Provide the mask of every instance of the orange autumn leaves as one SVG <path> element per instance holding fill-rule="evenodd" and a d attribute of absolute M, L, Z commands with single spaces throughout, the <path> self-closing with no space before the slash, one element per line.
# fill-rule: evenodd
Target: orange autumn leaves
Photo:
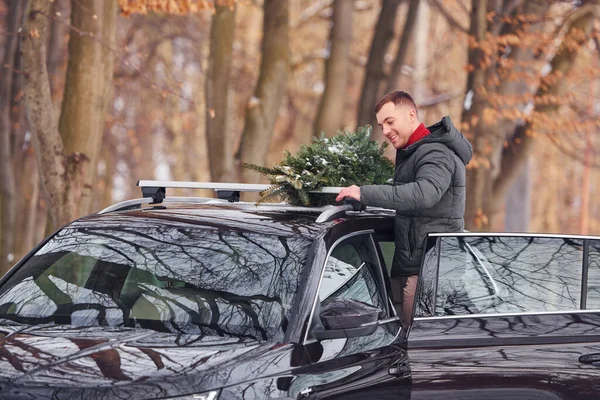
<path fill-rule="evenodd" d="M 214 12 L 215 5 L 233 7 L 236 0 L 118 0 L 122 16 L 128 16 L 135 13 L 144 14 L 151 12 L 171 14 L 191 14 L 206 10 Z"/>

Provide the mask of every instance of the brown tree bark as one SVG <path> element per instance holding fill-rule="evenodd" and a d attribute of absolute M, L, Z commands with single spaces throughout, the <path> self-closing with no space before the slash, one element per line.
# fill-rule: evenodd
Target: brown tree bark
<path fill-rule="evenodd" d="M 595 18 L 594 9 L 588 9 L 577 15 L 571 20 L 565 36 L 550 63 L 550 73 L 545 77 L 541 79 L 536 92 L 535 99 L 543 99 L 548 96 L 560 97 L 566 89 L 566 81 L 560 78 L 569 73 L 582 46 L 589 41 Z M 534 138 L 530 133 L 535 124 L 529 119 L 526 123 L 517 127 L 508 146 L 503 151 L 498 178 L 494 180 L 493 192 L 497 202 L 504 198 L 508 189 L 517 177 L 525 164 L 534 144 Z M 555 113 L 559 107 L 556 103 L 548 103 L 542 100 L 534 103 L 534 112 L 549 115 Z"/>
<path fill-rule="evenodd" d="M 472 162 L 475 167 L 469 170 L 467 176 L 467 185 L 468 195 L 466 201 L 465 222 L 466 228 L 472 230 L 476 227 L 481 227 L 485 225 L 487 216 L 483 215 L 484 211 L 489 209 L 489 203 L 490 199 L 486 194 L 490 193 L 493 182 L 489 179 L 490 173 L 490 166 L 479 159 L 487 155 L 490 147 L 489 136 L 493 131 L 485 129 L 483 122 L 480 117 L 486 105 L 484 96 L 485 86 L 485 79 L 489 65 L 485 58 L 484 50 L 480 47 L 485 39 L 487 30 L 487 0 L 473 0 L 472 4 L 469 34 L 474 42 L 469 49 L 468 64 L 471 69 L 468 74 L 465 98 L 465 102 L 471 101 L 471 105 L 463 108 L 462 121 L 470 127 L 472 143 L 475 157 Z"/>
<path fill-rule="evenodd" d="M 44 232 L 44 227 L 37 226 L 37 220 L 39 205 L 39 190 L 40 186 L 39 173 L 36 163 L 36 159 L 33 148 L 29 145 L 22 156 L 19 164 L 21 172 L 17 185 L 20 200 L 19 207 L 19 211 L 16 217 L 15 241 L 15 260 L 22 258 L 37 242 L 36 240 L 40 234 Z"/>
<path fill-rule="evenodd" d="M 45 224 L 36 224 L 39 207 L 40 182 L 35 153 L 33 149 L 26 120 L 24 102 L 21 95 L 23 91 L 23 75 L 19 72 L 23 70 L 21 51 L 19 47 L 16 56 L 12 91 L 13 95 L 11 107 L 11 119 L 12 125 L 11 134 L 14 139 L 12 149 L 13 164 L 19 167 L 14 169 L 16 185 L 16 195 L 18 200 L 14 231 L 15 242 L 14 247 L 15 261 L 21 259 L 43 236 Z"/>
<path fill-rule="evenodd" d="M 376 103 L 380 94 L 380 87 L 381 83 L 386 77 L 384 70 L 384 58 L 390 43 L 394 36 L 394 27 L 398 8 L 402 0 L 383 0 L 381 9 L 376 26 L 369 53 L 359 104 L 357 116 L 358 125 L 361 126 L 372 122 L 373 116 L 372 110 Z"/>
<path fill-rule="evenodd" d="M 408 52 L 410 42 L 414 31 L 420 0 L 410 0 L 409 7 L 404 25 L 402 34 L 397 52 L 389 76 L 385 93 L 388 93 L 398 89 L 398 84 L 402 68 L 405 63 Z M 426 51 L 426 49 L 418 49 L 415 51 Z"/>
<path fill-rule="evenodd" d="M 504 218 L 504 227 L 503 231 L 510 232 L 528 232 L 530 223 L 532 216 L 531 212 L 532 208 L 531 202 L 532 198 L 532 184 L 530 163 L 529 159 L 525 167 L 522 169 L 520 174 L 513 184 L 513 189 L 506 195 Z"/>
<path fill-rule="evenodd" d="M 209 50 L 205 45 L 199 52 L 200 63 L 200 69 L 192 80 L 194 87 L 194 92 L 199 94 L 196 98 L 192 110 L 196 117 L 196 125 L 192 134 L 187 154 L 187 164 L 189 165 L 190 177 L 192 181 L 208 181 L 211 179 L 208 158 L 208 154 L 206 134 L 206 121 L 207 117 L 206 96 L 199 95 L 205 92 L 208 66 Z"/>
<path fill-rule="evenodd" d="M 72 1 L 71 24 L 77 31 L 71 33 L 69 41 L 69 57 L 64 95 L 59 123 L 59 128 L 64 145 L 65 155 L 80 154 L 87 158 L 82 185 L 83 191 L 78 214 L 86 214 L 90 212 L 91 192 L 96 175 L 97 161 L 104 129 L 106 108 L 112 96 L 114 61 L 114 50 L 116 46 L 116 29 L 117 5 L 115 1 L 94 0 L 88 2 Z M 80 31 L 86 34 L 76 33 Z"/>
<path fill-rule="evenodd" d="M 64 139 L 59 135 L 58 124 L 54 116 L 48 75 L 46 67 L 48 32 L 47 26 L 52 4 L 45 0 L 31 0 L 27 14 L 22 45 L 25 83 L 24 90 L 27 115 L 31 131 L 45 197 L 49 205 L 51 229 L 56 228 L 78 217 L 86 211 L 83 202 L 84 188 L 89 191 L 89 176 L 96 176 L 89 160 L 96 161 L 99 136 L 102 131 L 103 119 L 109 87 L 106 83 L 112 80 L 112 49 L 109 44 L 114 42 L 114 34 L 116 15 L 116 5 L 113 1 L 86 3 L 84 10 L 81 2 L 74 2 L 71 24 L 82 32 L 96 32 L 94 36 L 106 46 L 100 48 L 98 40 L 82 47 L 82 37 L 72 38 L 69 46 L 70 58 L 67 75 L 67 86 L 61 116 L 61 127 Z M 89 71 L 88 65 L 94 63 L 100 64 L 102 68 Z M 85 58 L 89 47 L 95 49 L 95 53 Z"/>
<path fill-rule="evenodd" d="M 232 118 L 229 106 L 229 83 L 231 75 L 232 56 L 235 25 L 235 6 L 231 8 L 227 6 L 217 4 L 215 13 L 212 18 L 210 37 L 210 50 L 206 83 L 206 135 L 211 178 L 215 182 L 231 181 L 233 177 L 233 139 L 231 127 L 228 123 Z"/>
<path fill-rule="evenodd" d="M 10 108 L 14 94 L 12 90 L 13 86 L 13 69 L 15 69 L 15 54 L 17 50 L 17 31 L 22 18 L 24 2 L 18 1 L 9 1 L 6 19 L 6 34 L 4 45 L 4 53 L 0 68 L 0 181 L 0 216 L 0 276 L 4 275 L 13 263 L 14 255 L 14 236 L 16 207 L 15 174 L 13 163 L 13 156 L 11 152 L 11 115 Z"/>
<path fill-rule="evenodd" d="M 63 145 L 59 135 L 57 123 L 53 113 L 49 82 L 46 66 L 47 18 L 51 9 L 51 3 L 43 0 L 31 0 L 26 18 L 25 29 L 25 35 L 22 41 L 23 60 L 25 79 L 25 101 L 29 125 L 33 135 L 33 141 L 39 168 L 42 173 L 42 182 L 44 191 L 52 210 L 51 219 L 54 226 L 65 223 L 70 219 L 63 200 L 65 190 L 66 158 L 63 153 Z"/>
<path fill-rule="evenodd" d="M 105 168 L 96 185 L 101 195 L 96 203 L 96 209 L 100 210 L 113 204 L 113 199 L 112 195 L 113 187 L 113 182 L 117 168 L 116 167 L 118 159 L 117 155 L 116 146 L 111 142 L 111 138 L 108 138 L 106 134 L 104 142 L 102 147 L 100 156 L 105 165 Z"/>
<path fill-rule="evenodd" d="M 50 20 L 50 30 L 48 42 L 48 47 L 47 68 L 50 81 L 51 93 L 54 100 L 60 106 L 60 100 L 57 95 L 62 92 L 57 87 L 61 79 L 59 79 L 59 69 L 64 61 L 65 48 L 64 44 L 69 22 L 67 17 L 69 9 L 69 4 L 68 0 L 54 0 L 52 10 L 53 19 Z"/>
<path fill-rule="evenodd" d="M 282 98 L 285 90 L 290 62 L 289 33 L 289 0 L 265 0 L 264 7 L 262 53 L 262 58 L 258 82 L 254 95 L 249 102 L 245 120 L 245 126 L 240 145 L 236 158 L 240 167 L 243 162 L 261 165 L 265 162 Z M 259 181 L 259 175 L 254 172 L 242 169 L 240 175 L 244 182 L 255 182 Z"/>
<path fill-rule="evenodd" d="M 493 226 L 499 209 L 505 200 L 507 192 L 525 167 L 534 142 L 531 132 L 534 127 L 531 118 L 519 125 L 512 121 L 502 121 L 496 124 L 485 123 L 486 108 L 490 107 L 485 99 L 484 92 L 493 90 L 501 94 L 514 93 L 519 89 L 509 82 L 502 82 L 496 87 L 486 86 L 490 71 L 489 65 L 494 63 L 484 59 L 479 47 L 475 46 L 470 49 L 469 64 L 475 67 L 469 76 L 467 93 L 472 95 L 472 107 L 463 112 L 463 122 L 470 126 L 475 154 L 475 167 L 468 171 L 467 188 L 468 192 L 465 219 L 466 228 L 470 230 L 486 230 Z M 582 44 L 588 40 L 594 17 L 593 8 L 583 7 L 568 20 L 567 33 L 550 63 L 550 72 L 548 76 L 541 78 L 534 99 L 542 99 L 550 95 L 559 98 L 564 88 L 565 79 L 552 79 L 568 73 Z M 473 11 L 476 23 L 472 21 L 471 32 L 478 42 L 487 32 L 477 24 L 486 20 L 481 7 L 482 1 L 475 0 Z M 535 100 L 533 112 L 538 115 L 551 115 L 558 110 L 558 104 Z M 523 49 L 515 49 L 513 56 L 521 61 L 534 57 Z M 539 13 L 544 2 L 527 2 L 526 7 L 537 7 Z M 505 139 L 505 131 L 511 132 Z M 498 28 L 494 27 L 496 32 L 500 32 Z M 489 25 L 487 31 L 491 31 Z"/>
<path fill-rule="evenodd" d="M 590 210 L 591 186 L 590 181 L 593 155 L 592 136 L 592 132 L 588 129 L 585 133 L 585 144 L 582 183 L 580 223 L 580 234 L 585 235 L 589 235 L 590 219 Z M 594 115 L 594 111 L 596 98 L 596 91 L 597 81 L 592 81 L 590 90 L 591 90 L 588 102 L 588 111 L 589 115 Z"/>
<path fill-rule="evenodd" d="M 162 119 L 166 134 L 164 139 L 166 143 L 164 147 L 168 149 L 168 154 L 177 155 L 176 157 L 169 157 L 168 163 L 171 177 L 175 180 L 180 181 L 186 181 L 190 179 L 186 178 L 185 162 L 183 157 L 187 140 L 184 136 L 183 125 L 183 114 L 179 105 L 180 98 L 172 94 L 168 94 L 161 100 L 161 104 L 164 106 L 165 110 L 169 110 Z M 177 69 L 175 65 L 174 60 L 178 51 L 172 40 L 165 40 L 160 43 L 156 49 L 157 64 L 161 66 L 164 82 L 178 82 Z M 159 32 L 156 32 L 157 36 L 161 36 Z"/>
<path fill-rule="evenodd" d="M 346 86 L 349 67 L 350 45 L 352 38 L 354 0 L 335 0 L 329 42 L 329 56 L 326 61 L 325 68 L 325 88 L 322 96 L 314 126 L 314 134 L 318 135 L 323 131 L 328 135 L 334 135 L 337 130 L 344 127 L 344 116 L 346 93 Z"/>
<path fill-rule="evenodd" d="M 429 57 L 429 52 L 424 50 L 430 48 L 430 37 L 430 5 L 425 1 L 419 8 L 416 18 L 416 24 L 414 36 L 414 47 L 416 50 L 414 56 L 414 72 L 413 76 L 414 82 L 414 87 L 412 91 L 412 96 L 419 106 L 419 114 L 421 120 L 426 120 L 425 116 L 426 110 L 422 105 L 426 100 L 428 83 L 427 81 Z"/>
<path fill-rule="evenodd" d="M 474 230 L 478 228 L 487 229 L 493 225 L 493 221 L 500 205 L 491 195 L 493 182 L 500 173 L 500 165 L 504 140 L 509 138 L 508 132 L 513 132 L 518 122 L 515 118 L 501 118 L 497 121 L 489 121 L 485 116 L 490 107 L 487 98 L 487 94 L 494 93 L 507 97 L 532 92 L 528 84 L 520 80 L 506 78 L 499 81 L 497 85 L 490 83 L 495 80 L 497 72 L 495 66 L 497 53 L 491 51 L 489 56 L 485 57 L 485 40 L 488 35 L 496 37 L 500 32 L 517 35 L 519 29 L 525 29 L 528 35 L 543 32 L 543 23 L 535 23 L 525 27 L 518 24 L 503 25 L 502 18 L 496 18 L 491 22 L 487 21 L 486 14 L 492 12 L 497 16 L 502 13 L 514 13 L 513 18 L 518 14 L 530 16 L 542 16 L 551 4 L 544 0 L 532 0 L 521 5 L 518 10 L 514 9 L 515 2 L 497 2 L 493 3 L 474 1 L 471 13 L 470 39 L 471 43 L 468 60 L 470 69 L 466 92 L 466 101 L 472 105 L 463 109 L 462 121 L 471 137 L 474 148 L 473 168 L 469 170 L 467 187 L 468 193 L 465 218 L 467 226 Z M 535 55 L 534 47 L 516 44 L 512 46 L 508 58 L 514 65 L 511 71 L 515 73 L 525 72 L 525 64 L 530 71 Z"/>

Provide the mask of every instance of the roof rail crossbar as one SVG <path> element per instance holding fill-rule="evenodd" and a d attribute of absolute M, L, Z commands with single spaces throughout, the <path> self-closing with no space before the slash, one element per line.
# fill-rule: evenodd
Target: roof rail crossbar
<path fill-rule="evenodd" d="M 106 208 L 98 212 L 97 214 L 105 214 L 110 212 L 127 210 L 128 209 L 140 208 L 142 204 L 156 204 L 151 198 L 145 197 L 147 198 L 142 198 L 129 200 L 117 203 Z M 161 202 L 168 203 L 196 203 L 198 204 L 212 202 L 220 202 L 219 200 L 212 198 L 188 197 L 164 197 Z"/>
<path fill-rule="evenodd" d="M 213 189 L 217 194 L 218 198 L 232 202 L 239 202 L 241 192 L 261 192 L 269 189 L 272 185 L 266 184 L 221 183 L 205 182 L 173 181 L 145 180 L 139 180 L 136 185 L 141 188 L 143 197 L 151 197 L 154 203 L 160 203 L 166 195 L 166 188 L 206 189 Z M 338 194 L 342 187 L 324 187 L 317 190 L 310 191 L 310 193 L 317 193 Z"/>
<path fill-rule="evenodd" d="M 211 189 L 215 191 L 218 198 L 230 202 L 239 202 L 241 192 L 260 192 L 268 189 L 271 185 L 257 184 L 223 183 L 203 182 L 174 181 L 139 180 L 137 186 L 141 187 L 143 197 L 152 197 L 155 202 L 160 202 L 158 196 L 153 196 L 156 189 L 163 190 L 166 194 L 166 188 L 206 189 Z"/>

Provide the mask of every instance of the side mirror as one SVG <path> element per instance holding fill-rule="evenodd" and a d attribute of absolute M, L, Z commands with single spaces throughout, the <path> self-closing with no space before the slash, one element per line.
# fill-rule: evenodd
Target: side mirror
<path fill-rule="evenodd" d="M 383 310 L 356 300 L 348 299 L 335 299 L 326 304 L 319 315 L 323 325 L 324 329 L 319 327 L 312 330 L 313 337 L 318 340 L 345 338 L 349 338 L 369 335 L 375 332 L 378 326 L 378 319 Z"/>

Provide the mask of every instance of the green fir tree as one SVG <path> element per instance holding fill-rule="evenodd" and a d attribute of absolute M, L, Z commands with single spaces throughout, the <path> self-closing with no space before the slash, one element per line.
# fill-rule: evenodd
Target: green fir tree
<path fill-rule="evenodd" d="M 381 145 L 371 138 L 371 126 L 366 125 L 358 128 L 356 132 L 338 131 L 336 136 L 327 138 L 323 132 L 320 137 L 314 139 L 312 144 L 302 146 L 297 154 L 293 155 L 286 150 L 282 161 L 270 168 L 244 163 L 244 167 L 253 170 L 268 177 L 272 186 L 261 194 L 260 202 L 266 202 L 279 199 L 294 205 L 317 206 L 335 203 L 335 195 L 308 193 L 325 186 L 341 186 L 377 184 L 383 184 L 390 183 L 394 172 L 394 164 L 383 154 L 387 146 L 387 142 Z"/>

